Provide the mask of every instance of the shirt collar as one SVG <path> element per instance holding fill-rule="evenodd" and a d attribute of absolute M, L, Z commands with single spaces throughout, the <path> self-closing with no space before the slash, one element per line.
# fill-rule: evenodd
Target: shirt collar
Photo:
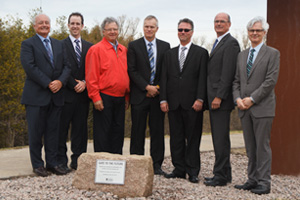
<path fill-rule="evenodd" d="M 116 44 L 112 43 L 113 42 L 108 41 L 113 47 L 117 52 L 118 45 L 118 41 L 116 39 Z"/>
<path fill-rule="evenodd" d="M 154 38 L 151 42 L 152 44 L 154 47 L 156 44 L 156 38 Z M 148 45 L 150 42 L 150 41 L 148 41 L 144 36 L 144 41 L 145 41 L 147 48 L 148 46 Z"/>
<path fill-rule="evenodd" d="M 70 40 L 73 42 L 75 42 L 76 38 L 71 35 L 69 35 Z M 80 40 L 78 41 L 81 42 L 81 37 L 80 37 L 76 40 Z"/>
<path fill-rule="evenodd" d="M 251 46 L 249 50 L 250 51 L 253 49 L 255 49 L 255 51 L 257 54 L 264 43 L 262 42 L 254 48 Z"/>
<path fill-rule="evenodd" d="M 180 44 L 179 48 L 180 48 L 181 51 L 181 47 L 186 47 L 188 51 L 191 46 L 192 42 L 191 40 L 187 45 L 184 46 Z"/>
<path fill-rule="evenodd" d="M 218 44 L 228 33 L 229 35 L 229 31 L 227 32 L 226 33 L 222 35 L 217 38 L 218 40 Z"/>
<path fill-rule="evenodd" d="M 48 34 L 46 38 L 45 38 L 40 35 L 36 33 L 36 34 L 40 39 L 43 43 L 44 41 L 44 39 L 49 39 L 47 40 L 51 41 L 49 36 Z"/>

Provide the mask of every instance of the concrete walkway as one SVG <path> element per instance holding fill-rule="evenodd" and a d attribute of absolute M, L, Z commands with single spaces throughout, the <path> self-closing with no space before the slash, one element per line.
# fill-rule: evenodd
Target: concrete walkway
<path fill-rule="evenodd" d="M 32 167 L 30 161 L 29 151 L 28 146 L 26 147 L 0 150 L 0 179 L 6 179 L 23 176 L 29 176 L 34 175 L 32 171 Z M 244 142 L 242 133 L 235 133 L 230 135 L 232 148 L 239 148 L 244 147 Z M 203 135 L 202 138 L 200 148 L 201 152 L 205 151 L 209 151 L 213 150 L 211 135 Z M 130 140 L 129 138 L 125 138 L 123 150 L 123 155 L 129 155 L 129 150 Z M 165 157 L 170 156 L 169 136 L 165 136 Z M 150 155 L 149 151 L 150 147 L 150 141 L 147 137 L 145 148 L 146 155 Z M 88 146 L 88 152 L 93 152 L 93 143 L 89 141 Z M 69 156 L 71 151 L 68 151 Z"/>

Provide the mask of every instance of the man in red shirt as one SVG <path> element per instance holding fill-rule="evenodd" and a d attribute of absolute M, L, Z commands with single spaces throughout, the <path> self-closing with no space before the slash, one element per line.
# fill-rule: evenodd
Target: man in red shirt
<path fill-rule="evenodd" d="M 101 25 L 104 38 L 100 42 L 90 48 L 86 57 L 86 83 L 88 91 L 88 95 L 92 100 L 94 104 L 93 115 L 93 127 L 94 149 L 95 152 L 105 152 L 122 154 L 122 151 L 124 139 L 124 131 L 125 109 L 128 109 L 129 103 L 129 79 L 127 71 L 127 50 L 123 45 L 119 44 L 117 40 L 119 32 L 119 24 L 117 20 L 111 17 L 107 17 Z"/>

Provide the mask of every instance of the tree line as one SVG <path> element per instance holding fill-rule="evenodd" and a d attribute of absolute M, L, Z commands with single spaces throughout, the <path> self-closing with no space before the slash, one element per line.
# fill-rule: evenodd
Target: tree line
<path fill-rule="evenodd" d="M 20 61 L 20 50 L 22 41 L 35 35 L 33 24 L 25 25 L 21 18 L 12 16 L 8 16 L 5 18 L 0 18 L 0 75 L 1 73 L 0 85 L 0 148 L 8 147 L 23 146 L 28 144 L 28 139 L 26 117 L 25 107 L 20 102 L 25 79 L 25 74 Z M 129 42 L 133 41 L 136 37 L 142 35 L 136 30 L 139 23 L 139 18 L 128 18 L 124 15 L 117 17 L 120 24 L 120 29 L 118 41 L 122 44 L 127 47 Z M 58 28 L 52 31 L 51 36 L 56 39 L 61 40 L 68 37 L 67 18 L 66 16 L 61 16 L 56 19 L 56 22 Z M 96 25 L 90 29 L 84 28 L 81 33 L 82 38 L 94 44 L 102 40 L 102 37 L 100 25 Z M 130 137 L 131 120 L 130 109 L 126 112 L 125 123 L 125 137 Z M 241 130 L 241 126 L 235 110 L 232 114 L 231 130 Z M 203 132 L 210 132 L 208 112 L 205 112 L 203 128 Z M 89 124 L 89 138 L 92 139 L 92 112 L 90 109 L 90 113 L 88 118 Z M 33 9 L 29 14 L 31 22 L 37 14 L 42 11 L 39 9 Z M 196 38 L 194 42 L 202 46 L 206 38 Z M 165 128 L 165 133 L 170 134 L 166 115 Z M 241 47 L 245 48 L 248 41 L 246 40 Z M 91 110 L 93 106 L 91 103 Z"/>

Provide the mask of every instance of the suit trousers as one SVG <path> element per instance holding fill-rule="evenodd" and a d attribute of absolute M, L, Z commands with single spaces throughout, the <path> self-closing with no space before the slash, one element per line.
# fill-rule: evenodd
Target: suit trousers
<path fill-rule="evenodd" d="M 41 153 L 43 145 L 43 141 L 44 141 L 46 165 L 47 168 L 51 168 L 58 165 L 57 160 L 58 145 L 59 135 L 59 126 L 61 114 L 62 107 L 54 105 L 52 101 L 50 101 L 50 104 L 45 106 L 36 106 L 26 105 L 26 116 L 28 124 L 29 147 L 32 166 L 33 168 L 44 167 L 44 162 L 42 159 L 42 153 Z"/>
<path fill-rule="evenodd" d="M 246 182 L 253 183 L 257 183 L 265 186 L 270 188 L 271 178 L 271 166 L 272 152 L 270 146 L 270 135 L 273 121 L 273 117 L 255 118 L 251 112 L 251 108 L 245 112 L 244 116 L 241 119 L 243 130 L 244 139 L 248 158 L 248 181 Z"/>
<path fill-rule="evenodd" d="M 213 143 L 215 155 L 215 162 L 213 172 L 214 176 L 219 179 L 231 181 L 232 179 L 231 171 L 230 156 L 230 150 L 231 146 L 230 141 L 230 118 L 231 110 L 221 110 L 217 109 L 219 110 L 209 110 L 211 127 Z"/>
<path fill-rule="evenodd" d="M 131 135 L 130 150 L 130 154 L 144 155 L 145 135 L 147 120 L 149 114 L 149 124 L 151 141 L 150 142 L 150 151 L 153 162 L 154 169 L 161 168 L 162 163 L 164 159 L 164 120 L 165 114 L 161 111 L 159 97 L 157 96 L 153 98 L 146 98 L 139 104 L 131 104 L 131 114 L 132 122 Z"/>
<path fill-rule="evenodd" d="M 74 99 L 74 101 L 70 103 L 66 102 L 62 109 L 60 129 L 59 139 L 58 162 L 60 164 L 67 166 L 68 162 L 67 151 L 67 147 L 66 143 L 68 138 L 70 125 L 71 125 L 71 149 L 72 153 L 71 158 L 71 166 L 77 166 L 77 161 L 79 156 L 83 153 L 87 151 L 87 144 L 88 132 L 87 121 L 89 110 L 89 102 L 83 102 L 78 99 Z"/>
<path fill-rule="evenodd" d="M 125 112 L 125 97 L 115 97 L 100 93 L 103 102 L 104 108 L 101 112 L 93 108 L 93 128 L 94 152 L 104 152 L 122 154 L 123 145 L 124 141 L 124 134 Z"/>
<path fill-rule="evenodd" d="M 186 110 L 180 106 L 175 110 L 171 110 L 168 112 L 170 129 L 170 144 L 172 163 L 175 168 L 173 172 L 179 175 L 185 175 L 186 173 L 190 176 L 198 176 L 200 169 L 200 142 L 202 134 L 203 115 L 203 111 L 197 112 L 192 109 Z"/>

